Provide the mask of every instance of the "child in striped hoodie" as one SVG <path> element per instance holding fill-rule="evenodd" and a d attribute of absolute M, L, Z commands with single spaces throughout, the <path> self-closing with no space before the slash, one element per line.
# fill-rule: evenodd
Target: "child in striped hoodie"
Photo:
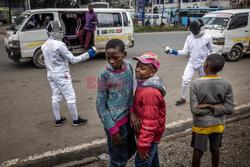
<path fill-rule="evenodd" d="M 107 137 L 107 141 L 110 159 L 110 167 L 118 166 L 121 167 L 126 166 L 127 160 L 135 153 L 136 149 L 136 144 L 133 132 L 129 124 L 129 114 L 133 107 L 133 69 L 131 63 L 123 60 L 127 55 L 124 44 L 121 40 L 117 39 L 112 39 L 107 43 L 105 48 L 106 54 L 106 58 L 108 62 L 108 66 L 102 70 L 99 74 L 97 82 L 98 86 L 96 101 L 96 106 L 98 114 L 104 126 L 105 132 Z"/>

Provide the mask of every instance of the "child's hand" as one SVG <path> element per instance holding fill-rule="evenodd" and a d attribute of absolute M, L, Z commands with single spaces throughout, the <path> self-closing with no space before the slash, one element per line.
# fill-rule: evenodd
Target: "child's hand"
<path fill-rule="evenodd" d="M 140 121 L 141 121 L 137 116 L 135 112 L 133 110 L 130 114 L 130 123 L 131 127 L 134 127 L 135 132 L 139 132 L 139 131 L 141 127 Z"/>
<path fill-rule="evenodd" d="M 144 153 L 146 154 L 138 152 L 139 153 L 139 157 L 141 161 L 144 161 L 149 160 L 147 159 L 151 157 L 147 154 L 149 153 Z"/>
<path fill-rule="evenodd" d="M 111 140 L 112 144 L 117 145 L 119 145 L 121 143 L 122 139 L 122 138 L 119 133 L 118 131 L 117 133 L 116 133 L 111 136 Z"/>
<path fill-rule="evenodd" d="M 199 105 L 195 108 L 200 109 L 209 109 L 214 110 L 215 109 L 214 105 L 210 104 L 201 104 Z M 220 103 L 215 105 L 219 106 L 223 106 L 225 104 L 222 103 Z"/>
<path fill-rule="evenodd" d="M 196 107 L 198 109 L 204 109 L 209 108 L 209 104 L 201 104 Z"/>

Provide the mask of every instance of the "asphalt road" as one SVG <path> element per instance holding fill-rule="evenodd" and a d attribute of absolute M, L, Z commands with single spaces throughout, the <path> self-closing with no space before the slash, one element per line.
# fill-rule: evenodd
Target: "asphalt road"
<path fill-rule="evenodd" d="M 75 65 L 71 65 L 71 74 L 73 81 L 73 85 L 76 93 L 78 112 L 80 116 L 89 120 L 89 124 L 81 127 L 71 127 L 72 119 L 67 107 L 65 99 L 61 102 L 61 115 L 68 118 L 66 123 L 59 128 L 53 127 L 54 117 L 51 105 L 51 89 L 46 77 L 46 70 L 42 69 L 37 69 L 31 62 L 19 63 L 15 63 L 8 59 L 4 46 L 2 37 L 0 40 L 0 104 L 0 162 L 17 158 L 23 158 L 31 155 L 45 152 L 51 150 L 58 150 L 58 149 L 90 142 L 105 137 L 103 127 L 99 118 L 96 112 L 95 105 L 96 89 L 87 89 L 87 77 L 96 77 L 101 69 L 105 67 L 107 63 L 104 57 L 100 56 L 83 63 Z M 155 52 L 159 57 L 161 65 L 158 74 L 160 78 L 162 78 L 167 89 L 167 94 L 165 98 L 167 109 L 166 117 L 168 126 L 173 124 L 192 119 L 188 103 L 177 108 L 174 103 L 180 97 L 182 76 L 188 57 L 165 55 L 162 48 L 167 45 L 175 49 L 181 49 L 189 32 L 170 32 L 166 33 L 157 33 L 135 34 L 135 47 L 128 49 L 127 60 L 131 61 L 135 67 L 136 62 L 132 60 L 132 57 L 141 55 L 147 52 Z M 226 62 L 224 69 L 220 74 L 223 78 L 230 80 L 233 86 L 235 101 L 236 105 L 239 106 L 250 102 L 250 64 L 250 55 L 245 55 L 239 62 Z M 193 78 L 197 78 L 197 73 Z"/>

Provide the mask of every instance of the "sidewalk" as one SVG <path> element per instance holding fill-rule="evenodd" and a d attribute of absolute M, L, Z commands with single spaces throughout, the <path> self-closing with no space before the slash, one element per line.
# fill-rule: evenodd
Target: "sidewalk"
<path fill-rule="evenodd" d="M 5 24 L 2 26 L 0 26 L 0 39 L 3 39 L 5 35 L 6 29 L 10 27 L 10 24 Z"/>
<path fill-rule="evenodd" d="M 43 166 L 52 167 L 108 167 L 109 162 L 107 159 L 107 149 L 106 138 L 97 143 L 92 143 L 88 146 L 84 147 L 81 145 L 74 148 L 67 148 L 59 153 L 55 151 L 50 152 L 46 152 L 46 154 L 31 156 L 24 159 L 15 159 L 2 164 L 1 167 L 35 167 L 45 167 Z M 248 167 L 250 163 L 250 159 L 249 155 L 250 151 L 250 105 L 238 107 L 233 115 L 229 116 L 226 121 L 226 129 L 223 136 L 222 145 L 220 152 L 220 167 Z M 192 121 L 182 123 L 179 125 L 175 125 L 166 128 L 163 137 L 159 146 L 159 156 L 161 167 L 184 167 L 191 166 L 192 150 L 190 146 L 191 138 L 191 131 Z M 210 167 L 211 156 L 209 152 L 202 157 L 201 166 Z M 134 157 L 128 162 L 127 167 L 134 167 Z M 100 154 L 105 160 L 99 160 Z"/>
<path fill-rule="evenodd" d="M 0 35 L 4 35 L 6 31 L 6 29 L 11 25 L 9 24 L 5 24 L 2 26 L 0 26 Z"/>
<path fill-rule="evenodd" d="M 234 120 L 226 125 L 226 129 L 224 133 L 222 143 L 222 147 L 220 151 L 220 162 L 219 167 L 248 167 L 250 163 L 250 155 L 249 157 L 250 149 L 250 129 L 249 131 L 250 125 L 250 113 L 247 117 Z M 187 131 L 168 136 L 164 137 L 161 142 L 159 146 L 159 155 L 161 167 L 184 167 L 191 166 L 192 150 L 190 146 L 191 138 L 191 129 L 187 130 Z M 209 152 L 208 152 L 203 155 L 201 162 L 201 167 L 211 167 L 211 156 Z M 83 166 L 86 167 L 104 167 L 104 166 L 108 167 L 108 161 L 99 161 L 94 163 Z M 134 167 L 134 159 L 131 159 L 127 165 L 129 167 Z"/>

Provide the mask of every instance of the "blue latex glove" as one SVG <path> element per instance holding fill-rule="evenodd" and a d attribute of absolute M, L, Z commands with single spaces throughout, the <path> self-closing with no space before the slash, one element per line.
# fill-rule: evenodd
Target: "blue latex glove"
<path fill-rule="evenodd" d="M 178 55 L 178 51 L 176 50 L 174 50 L 167 46 L 165 49 L 165 51 L 167 54 L 171 54 Z"/>
<path fill-rule="evenodd" d="M 94 49 L 90 49 L 88 52 L 88 53 L 90 57 L 91 58 L 95 57 L 95 50 Z"/>

